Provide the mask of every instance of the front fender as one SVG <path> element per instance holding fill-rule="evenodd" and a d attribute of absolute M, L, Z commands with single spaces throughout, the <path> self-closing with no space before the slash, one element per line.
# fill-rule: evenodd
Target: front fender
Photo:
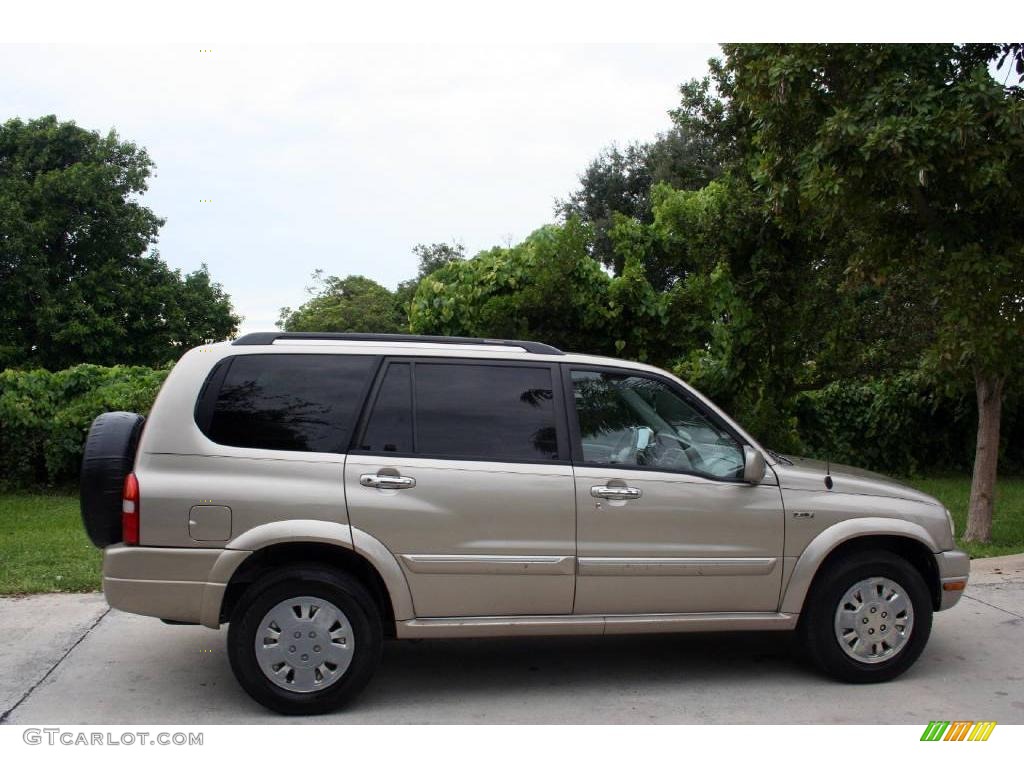
<path fill-rule="evenodd" d="M 780 612 L 797 614 L 801 612 L 804 601 L 819 567 L 833 550 L 842 543 L 860 537 L 876 535 L 897 536 L 914 540 L 927 547 L 932 554 L 941 550 L 923 525 L 897 518 L 865 517 L 845 520 L 831 526 L 816 536 L 806 547 L 797 560 L 781 601 Z"/>

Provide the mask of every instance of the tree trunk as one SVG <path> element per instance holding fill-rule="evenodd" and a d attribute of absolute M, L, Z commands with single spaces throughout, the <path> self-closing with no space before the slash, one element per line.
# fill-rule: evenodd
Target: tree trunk
<path fill-rule="evenodd" d="M 1004 379 L 976 372 L 975 377 L 978 408 L 978 424 L 975 461 L 974 465 L 967 526 L 963 537 L 964 541 L 990 542 L 993 513 L 999 444 L 1001 412 Z"/>

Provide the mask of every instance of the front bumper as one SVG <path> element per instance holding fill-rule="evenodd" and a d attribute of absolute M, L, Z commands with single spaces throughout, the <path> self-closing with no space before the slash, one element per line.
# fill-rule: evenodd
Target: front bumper
<path fill-rule="evenodd" d="M 960 600 L 969 577 L 970 567 L 970 559 L 966 553 L 958 550 L 951 550 L 935 554 L 939 578 L 940 598 L 939 610 L 945 610 L 952 607 Z"/>
<path fill-rule="evenodd" d="M 181 622 L 202 624 L 215 629 L 220 625 L 220 610 L 225 590 L 235 569 L 251 553 L 246 551 L 215 549 L 127 546 L 120 544 L 105 548 L 103 566 L 103 590 L 109 606 L 123 611 Z"/>

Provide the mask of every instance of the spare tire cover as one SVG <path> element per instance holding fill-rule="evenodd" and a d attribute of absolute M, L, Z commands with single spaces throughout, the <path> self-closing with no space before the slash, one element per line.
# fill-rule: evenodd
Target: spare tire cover
<path fill-rule="evenodd" d="M 80 506 L 84 527 L 93 544 L 101 548 L 122 541 L 121 519 L 124 477 L 131 472 L 144 418 L 139 414 L 127 412 L 109 412 L 100 415 L 94 420 L 86 437 L 80 479 Z"/>

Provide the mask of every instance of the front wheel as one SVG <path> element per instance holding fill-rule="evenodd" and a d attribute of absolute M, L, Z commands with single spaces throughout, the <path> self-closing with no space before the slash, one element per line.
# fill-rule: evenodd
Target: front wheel
<path fill-rule="evenodd" d="M 324 567 L 289 567 L 272 574 L 250 587 L 242 597 L 229 625 L 228 652 L 231 666 L 240 684 L 256 701 L 277 712 L 294 715 L 323 713 L 336 709 L 365 687 L 379 663 L 382 644 L 382 631 L 379 613 L 374 602 L 360 583 L 344 574 Z"/>
<path fill-rule="evenodd" d="M 930 634 L 933 612 L 929 591 L 919 572 L 904 559 L 882 550 L 851 554 L 833 563 L 813 586 L 800 621 L 803 645 L 811 659 L 818 667 L 835 678 L 851 683 L 870 683 L 891 680 L 906 671 L 917 659 L 923 650 Z"/>

